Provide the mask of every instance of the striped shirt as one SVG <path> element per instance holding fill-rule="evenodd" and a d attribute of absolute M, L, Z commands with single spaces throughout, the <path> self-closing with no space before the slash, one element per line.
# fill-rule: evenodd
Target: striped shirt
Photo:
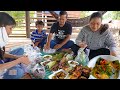
<path fill-rule="evenodd" d="M 104 33 L 100 34 L 99 30 L 94 32 L 91 30 L 89 26 L 86 26 L 82 28 L 76 39 L 76 44 L 79 45 L 79 42 L 84 41 L 87 43 L 89 49 L 94 50 L 96 50 L 102 48 L 109 48 L 110 50 L 111 51 L 115 51 L 116 47 L 115 41 L 112 34 L 108 28 Z"/>
<path fill-rule="evenodd" d="M 47 39 L 47 37 L 46 30 L 43 30 L 39 33 L 37 29 L 33 31 L 30 37 L 33 43 L 40 41 L 44 40 L 42 39 Z"/>

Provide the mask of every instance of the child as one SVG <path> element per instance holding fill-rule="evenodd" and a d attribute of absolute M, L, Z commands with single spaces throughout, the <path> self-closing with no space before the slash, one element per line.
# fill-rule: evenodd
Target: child
<path fill-rule="evenodd" d="M 3 74 L 1 78 L 6 79 L 19 79 L 24 76 L 25 72 L 24 73 L 24 68 L 20 65 L 23 64 L 29 65 L 30 63 L 29 59 L 27 58 L 29 57 L 23 56 L 24 52 L 24 49 L 22 48 L 18 48 L 11 51 L 9 52 L 11 53 L 6 53 L 5 51 L 5 47 L 8 41 L 8 38 L 12 31 L 13 27 L 17 26 L 16 25 L 15 19 L 8 14 L 4 12 L 0 12 L 0 75 L 1 73 L 1 71 L 7 71 L 3 73 L 2 74 Z"/>
<path fill-rule="evenodd" d="M 36 23 L 36 27 L 37 29 L 33 31 L 31 35 L 31 39 L 34 44 L 34 46 L 36 46 L 40 48 L 43 48 L 44 46 L 45 43 L 46 45 L 47 35 L 45 30 L 43 30 L 44 24 L 42 21 L 38 20 L 39 21 L 36 21 L 35 25 Z"/>

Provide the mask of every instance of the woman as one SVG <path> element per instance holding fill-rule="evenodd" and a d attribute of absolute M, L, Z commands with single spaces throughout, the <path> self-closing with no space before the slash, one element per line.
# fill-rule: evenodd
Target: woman
<path fill-rule="evenodd" d="M 7 68 L 7 70 L 3 75 L 3 79 L 19 79 L 24 75 L 24 71 L 21 65 L 21 63 L 28 65 L 30 63 L 28 59 L 28 57 L 24 56 L 22 56 L 24 52 L 25 51 L 21 48 L 16 49 L 12 51 L 9 53 L 5 53 L 5 46 L 8 41 L 8 36 L 12 31 L 12 29 L 16 24 L 15 20 L 8 14 L 4 12 L 0 12 L 0 72 L 6 70 Z"/>
<path fill-rule="evenodd" d="M 76 44 L 73 45 L 71 49 L 72 49 L 75 54 L 77 54 L 78 49 L 81 48 L 86 48 L 90 49 L 89 55 L 89 59 L 91 59 L 96 56 L 99 55 L 111 55 L 116 56 L 116 50 L 115 52 L 116 45 L 112 35 L 108 28 L 108 25 L 106 24 L 103 25 L 102 22 L 102 15 L 98 12 L 96 12 L 92 14 L 89 21 L 89 25 L 87 25 L 81 29 L 81 31 L 78 35 L 76 39 Z"/>

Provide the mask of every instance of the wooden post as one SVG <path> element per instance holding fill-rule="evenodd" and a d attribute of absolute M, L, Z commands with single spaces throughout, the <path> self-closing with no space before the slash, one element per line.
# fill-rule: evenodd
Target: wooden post
<path fill-rule="evenodd" d="M 30 16 L 29 11 L 25 11 L 26 19 L 26 37 L 29 38 L 30 38 Z"/>

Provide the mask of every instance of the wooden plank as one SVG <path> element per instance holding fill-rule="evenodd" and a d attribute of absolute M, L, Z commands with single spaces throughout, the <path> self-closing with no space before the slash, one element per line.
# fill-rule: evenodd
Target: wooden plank
<path fill-rule="evenodd" d="M 22 23 L 17 23 L 19 27 L 20 26 L 24 26 L 27 24 L 25 23 L 24 23 L 20 22 Z M 43 23 L 47 24 L 45 23 L 50 24 L 52 24 L 56 21 L 51 22 L 53 21 L 50 22 L 48 21 Z M 29 23 L 31 24 L 35 24 L 36 21 L 32 22 Z M 22 24 L 23 25 L 21 25 L 21 24 Z"/>
<path fill-rule="evenodd" d="M 30 38 L 30 18 L 29 11 L 25 11 L 26 17 L 26 34 L 27 38 Z"/>

